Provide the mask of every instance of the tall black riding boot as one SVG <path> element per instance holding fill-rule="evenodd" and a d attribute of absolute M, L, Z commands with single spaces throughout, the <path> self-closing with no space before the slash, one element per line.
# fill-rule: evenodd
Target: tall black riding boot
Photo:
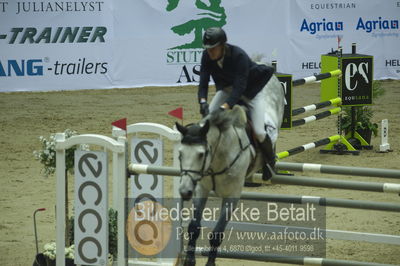
<path fill-rule="evenodd" d="M 273 146 L 272 142 L 270 138 L 267 133 L 264 141 L 260 144 L 262 153 L 264 158 L 263 171 L 263 177 L 262 175 L 263 180 L 269 180 L 275 172 L 274 167 L 275 169 L 275 150 Z"/>

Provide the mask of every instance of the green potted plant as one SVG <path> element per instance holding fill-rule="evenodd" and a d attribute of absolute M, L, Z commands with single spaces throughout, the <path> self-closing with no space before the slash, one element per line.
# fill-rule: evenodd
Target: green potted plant
<path fill-rule="evenodd" d="M 353 108 L 355 114 L 354 129 L 366 142 L 371 143 L 371 139 L 372 135 L 377 137 L 378 131 L 378 124 L 372 121 L 374 112 L 370 106 L 362 106 Z M 351 132 L 352 108 L 350 107 L 342 107 L 343 113 L 340 122 L 342 131 L 343 129 L 346 135 Z M 384 94 L 384 90 L 380 81 L 374 80 L 372 88 L 372 98 L 376 99 Z"/>
<path fill-rule="evenodd" d="M 372 135 L 377 137 L 378 131 L 378 124 L 370 120 L 373 118 L 373 110 L 368 106 L 363 106 L 354 109 L 355 113 L 355 121 L 354 128 L 357 133 L 365 140 L 370 143 Z M 342 116 L 341 123 L 342 130 L 344 130 L 346 134 L 351 132 L 351 107 L 344 107 L 343 110 L 345 114 Z"/>

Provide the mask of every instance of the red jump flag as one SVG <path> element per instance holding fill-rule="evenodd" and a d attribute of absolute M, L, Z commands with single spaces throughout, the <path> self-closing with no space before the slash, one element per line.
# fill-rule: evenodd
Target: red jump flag
<path fill-rule="evenodd" d="M 177 118 L 181 120 L 183 120 L 183 108 L 181 107 L 178 108 L 173 110 L 169 112 L 168 113 L 168 114 Z"/>
<path fill-rule="evenodd" d="M 338 45 L 338 49 L 339 49 L 341 40 L 342 40 L 342 36 L 338 35 L 337 38 Z"/>
<path fill-rule="evenodd" d="M 123 118 L 123 119 L 118 120 L 112 123 L 113 126 L 117 127 L 126 131 L 127 129 L 127 118 Z"/>

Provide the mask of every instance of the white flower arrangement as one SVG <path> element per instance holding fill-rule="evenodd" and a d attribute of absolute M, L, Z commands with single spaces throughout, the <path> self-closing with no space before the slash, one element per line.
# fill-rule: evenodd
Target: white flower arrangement
<path fill-rule="evenodd" d="M 71 247 L 65 248 L 65 257 L 70 259 L 74 259 L 74 245 L 69 246 Z"/>
<path fill-rule="evenodd" d="M 55 138 L 55 134 L 51 134 L 48 140 L 42 136 L 38 137 L 42 145 L 42 150 L 34 150 L 33 154 L 36 160 L 40 161 L 44 165 L 42 170 L 45 177 L 54 174 L 56 165 L 56 161 Z M 73 174 L 74 160 L 74 152 L 76 149 L 76 147 L 72 147 L 66 150 L 66 161 L 65 159 L 66 166 L 66 170 Z M 64 131 L 66 139 L 78 134 L 73 130 L 67 129 Z M 88 145 L 81 145 L 80 148 L 82 150 L 88 150 Z"/>
<path fill-rule="evenodd" d="M 113 255 L 109 253 L 108 256 L 108 265 L 111 265 L 109 266 L 113 265 L 113 260 L 114 262 Z"/>
<path fill-rule="evenodd" d="M 51 242 L 44 245 L 44 250 L 43 254 L 47 257 L 52 260 L 55 260 L 56 258 L 56 244 L 55 242 Z M 74 245 L 72 245 L 70 246 L 65 248 L 65 258 L 71 259 L 74 260 Z M 109 253 L 108 256 L 108 264 L 106 265 L 112 265 L 113 263 L 113 255 Z"/>
<path fill-rule="evenodd" d="M 44 250 L 43 254 L 47 257 L 52 260 L 55 260 L 56 258 L 56 244 L 55 242 L 51 242 L 44 245 Z M 70 259 L 74 259 L 74 245 L 69 246 L 71 247 L 66 247 L 65 250 L 65 257 Z"/>
<path fill-rule="evenodd" d="M 44 250 L 43 252 L 44 256 L 45 256 L 52 260 L 55 260 L 56 256 L 56 244 L 55 242 L 51 242 L 44 245 Z"/>

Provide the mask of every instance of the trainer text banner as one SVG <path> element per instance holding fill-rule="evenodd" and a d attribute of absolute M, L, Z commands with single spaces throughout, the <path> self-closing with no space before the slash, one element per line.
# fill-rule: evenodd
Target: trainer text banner
<path fill-rule="evenodd" d="M 110 76 L 112 51 L 113 32 L 112 19 L 113 15 L 112 8 L 112 1 L 32 1 L 23 0 L 19 1 L 0 1 L 0 91 L 41 90 L 63 90 L 109 88 L 113 88 L 113 82 Z"/>

